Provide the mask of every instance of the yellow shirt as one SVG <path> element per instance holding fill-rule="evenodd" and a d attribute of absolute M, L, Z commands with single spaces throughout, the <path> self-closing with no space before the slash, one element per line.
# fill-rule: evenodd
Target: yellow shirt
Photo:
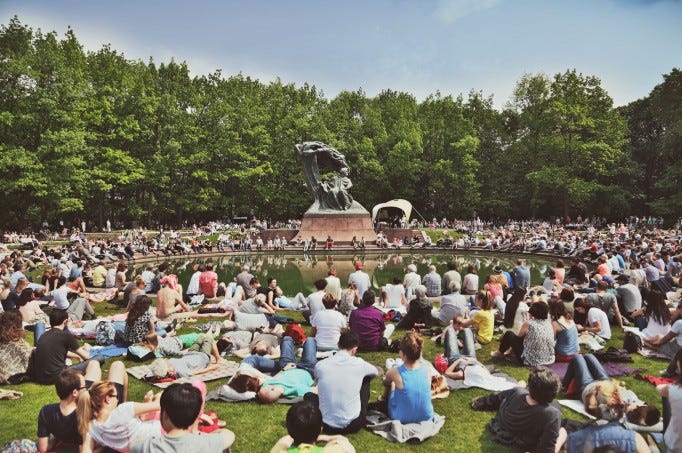
<path fill-rule="evenodd" d="M 105 279 L 107 273 L 107 269 L 103 266 L 96 266 L 92 273 L 93 283 L 94 287 L 104 287 Z"/>
<path fill-rule="evenodd" d="M 476 310 L 472 316 L 473 324 L 478 331 L 477 341 L 482 344 L 488 344 L 492 339 L 494 328 L 494 314 L 493 310 Z"/>

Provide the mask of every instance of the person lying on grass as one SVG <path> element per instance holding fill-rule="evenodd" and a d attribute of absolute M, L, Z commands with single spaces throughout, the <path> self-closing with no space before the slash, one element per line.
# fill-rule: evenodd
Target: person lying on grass
<path fill-rule="evenodd" d="M 257 392 L 257 398 L 260 402 L 268 404 L 276 402 L 280 397 L 287 398 L 301 397 L 310 392 L 317 393 L 313 378 L 314 368 L 317 362 L 316 353 L 316 343 L 314 338 L 308 338 L 303 345 L 302 358 L 301 362 L 296 361 L 294 340 L 287 336 L 282 339 L 281 348 L 281 356 L 278 362 L 258 354 L 253 354 L 246 358 L 245 362 L 253 368 L 249 373 L 239 373 L 230 381 L 229 386 L 240 393 L 251 391 Z M 280 370 L 273 378 L 262 373 L 276 372 Z"/>
<path fill-rule="evenodd" d="M 186 354 L 178 358 L 173 358 L 169 359 L 161 358 L 154 360 L 150 366 L 150 370 L 154 378 L 178 378 L 187 377 L 210 372 L 218 368 L 218 364 L 224 361 L 220 354 L 212 333 L 208 333 L 200 336 L 189 348 Z M 215 363 L 211 365 L 212 359 L 215 359 Z"/>

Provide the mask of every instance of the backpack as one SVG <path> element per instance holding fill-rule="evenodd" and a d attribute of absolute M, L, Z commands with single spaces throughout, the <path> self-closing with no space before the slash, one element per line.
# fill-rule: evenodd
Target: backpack
<path fill-rule="evenodd" d="M 642 340 L 640 336 L 633 332 L 627 331 L 624 336 L 623 347 L 626 350 L 630 353 L 635 353 L 641 350 L 643 346 Z"/>
<path fill-rule="evenodd" d="M 594 352 L 594 356 L 601 362 L 610 362 L 625 363 L 629 363 L 634 362 L 630 355 L 625 349 L 621 349 L 611 346 L 605 351 Z"/>
<path fill-rule="evenodd" d="M 291 337 L 296 345 L 301 345 L 305 342 L 307 337 L 304 332 L 301 325 L 297 323 L 291 323 L 293 324 L 288 324 L 285 330 L 284 336 L 288 336 Z"/>
<path fill-rule="evenodd" d="M 95 344 L 102 346 L 107 346 L 115 343 L 115 339 L 116 333 L 110 321 L 102 320 L 97 325 L 95 331 Z"/>

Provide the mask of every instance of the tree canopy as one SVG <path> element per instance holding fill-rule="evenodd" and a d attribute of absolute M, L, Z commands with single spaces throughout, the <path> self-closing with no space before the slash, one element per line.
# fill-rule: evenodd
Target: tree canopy
<path fill-rule="evenodd" d="M 175 224 L 251 215 L 274 219 L 299 218 L 311 204 L 294 144 L 309 140 L 322 140 L 344 153 L 352 169 L 353 197 L 367 207 L 394 198 L 408 198 L 424 216 L 469 218 L 473 211 L 486 218 L 599 215 L 618 219 L 628 214 L 682 216 L 682 155 L 682 71 L 675 69 L 645 98 L 617 109 L 598 78 L 570 69 L 556 75 L 526 74 L 518 81 L 512 100 L 500 111 L 494 108 L 492 98 L 475 91 L 455 97 L 435 92 L 420 102 L 409 93 L 386 90 L 371 98 L 361 90 L 345 91 L 328 100 L 314 85 L 297 86 L 276 81 L 267 84 L 241 73 L 225 76 L 220 71 L 192 77 L 187 63 L 131 60 L 109 46 L 86 53 L 71 28 L 63 36 L 32 29 L 15 17 L 0 28 L 0 204 L 3 208 L 0 228 L 22 228 L 80 220 L 101 226 L 106 221 Z"/>

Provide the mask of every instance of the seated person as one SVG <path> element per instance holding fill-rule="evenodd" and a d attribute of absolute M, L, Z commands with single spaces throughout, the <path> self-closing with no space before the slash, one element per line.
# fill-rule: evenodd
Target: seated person
<path fill-rule="evenodd" d="M 91 358 L 89 352 L 82 347 L 71 333 L 65 329 L 68 322 L 68 316 L 66 310 L 55 309 L 49 314 L 51 329 L 41 335 L 35 350 L 35 366 L 33 370 L 33 377 L 40 384 L 53 384 L 59 373 L 67 367 L 66 358 L 80 360 L 82 362 L 69 367 L 84 372 L 90 367 L 100 368 L 100 365 L 104 363 L 105 359 L 101 354 Z"/>
<path fill-rule="evenodd" d="M 617 451 L 630 452 L 650 452 L 649 446 L 640 434 L 623 426 L 619 422 L 623 416 L 627 405 L 623 401 L 617 385 L 612 381 L 602 382 L 594 386 L 591 390 L 584 394 L 583 401 L 587 410 L 599 420 L 605 420 L 609 422 L 605 424 L 591 423 L 586 427 L 569 435 L 566 443 L 568 452 L 573 453 L 588 451 L 594 451 L 599 448 L 607 446 L 615 447 Z"/>
<path fill-rule="evenodd" d="M 682 451 L 682 350 L 679 350 L 674 360 L 676 365 L 677 381 L 669 384 L 658 385 L 656 389 L 658 393 L 662 396 L 664 412 L 664 424 L 665 428 L 664 441 L 668 451 Z"/>
<path fill-rule="evenodd" d="M 582 298 L 577 298 L 574 303 L 574 308 L 576 315 L 586 316 L 586 325 L 584 326 L 578 324 L 577 327 L 579 332 L 586 331 L 591 332 L 608 341 L 611 337 L 611 330 L 607 315 L 603 310 L 594 306 Z"/>
<path fill-rule="evenodd" d="M 511 331 L 506 331 L 500 341 L 500 346 L 498 351 L 490 352 L 493 357 L 502 357 L 507 353 L 512 352 L 527 366 L 549 365 L 555 362 L 554 349 L 555 344 L 554 331 L 548 317 L 549 308 L 545 302 L 536 302 L 531 305 L 529 312 L 531 318 L 524 322 L 517 336 Z"/>
<path fill-rule="evenodd" d="M 188 383 L 182 384 L 172 384 L 163 392 L 160 399 L 160 420 L 164 433 L 148 437 L 141 442 L 134 443 L 130 449 L 130 453 L 145 453 L 171 451 L 200 451 L 208 453 L 215 452 L 222 452 L 231 446 L 235 438 L 234 433 L 226 429 L 220 429 L 209 434 L 200 435 L 191 431 L 203 407 L 203 399 L 200 390 Z"/>
<path fill-rule="evenodd" d="M 310 322 L 312 326 L 312 334 L 315 338 L 318 350 L 322 351 L 337 350 L 338 343 L 341 332 L 347 325 L 346 318 L 339 312 L 335 310 L 337 301 L 332 294 L 325 294 L 323 298 L 323 304 L 326 310 L 321 310 L 311 317 Z"/>
<path fill-rule="evenodd" d="M 160 378 L 167 377 L 180 378 L 192 376 L 209 372 L 217 369 L 219 363 L 223 361 L 218 349 L 212 333 L 208 333 L 200 336 L 195 343 L 190 346 L 186 354 L 178 358 L 173 358 L 169 359 L 163 358 L 156 359 L 150 366 L 150 370 L 153 376 Z M 215 359 L 215 364 L 211 365 L 212 359 Z"/>
<path fill-rule="evenodd" d="M 463 318 L 468 315 L 467 302 L 464 296 L 460 294 L 460 284 L 456 281 L 453 280 L 448 283 L 447 294 L 441 296 L 440 309 L 432 309 L 433 323 L 437 325 L 446 326 L 450 325 L 452 319 L 458 316 Z"/>
<path fill-rule="evenodd" d="M 495 394 L 491 394 L 474 400 L 471 405 L 474 409 L 485 407 L 489 409 L 498 410 L 497 417 L 489 422 L 488 427 L 495 436 L 495 440 L 511 445 L 516 445 L 525 451 L 542 452 L 559 451 L 565 440 L 567 433 L 561 426 L 562 418 L 561 409 L 551 404 L 559 390 L 560 384 L 558 376 L 552 371 L 545 367 L 532 368 L 529 376 L 527 388 L 518 387 Z"/>
<path fill-rule="evenodd" d="M 410 301 L 408 306 L 408 310 L 406 314 L 398 324 L 397 328 L 411 329 L 416 324 L 431 325 L 432 321 L 431 310 L 432 312 L 432 306 L 431 302 L 427 297 L 427 291 L 425 285 L 420 285 L 415 288 L 415 298 Z"/>
<path fill-rule="evenodd" d="M 601 364 L 593 354 L 575 355 L 570 362 L 562 383 L 563 387 L 568 390 L 573 389 L 570 395 L 577 396 L 584 402 L 586 411 L 599 419 L 620 420 L 624 414 L 631 423 L 652 426 L 660 421 L 660 413 L 656 407 L 643 404 L 632 391 L 618 386 L 616 382 L 611 380 Z M 619 412 L 621 416 L 617 419 L 610 415 L 605 414 L 603 406 L 596 396 L 599 392 L 613 394 L 613 398 L 623 407 Z"/>
<path fill-rule="evenodd" d="M 372 289 L 368 289 L 363 295 L 360 307 L 350 312 L 349 322 L 350 330 L 359 336 L 359 352 L 383 350 L 388 343 L 388 339 L 396 327 L 392 324 L 386 325 L 383 314 L 379 309 L 374 306 L 375 300 L 375 294 Z"/>
<path fill-rule="evenodd" d="M 303 345 L 302 360 L 297 363 L 295 352 L 295 343 L 291 337 L 286 336 L 282 339 L 280 359 L 278 363 L 266 357 L 258 355 L 251 355 L 255 358 L 249 362 L 258 372 L 252 373 L 253 376 L 246 374 L 238 374 L 228 385 L 238 392 L 256 391 L 259 401 L 266 404 L 273 403 L 281 397 L 288 398 L 301 397 L 310 392 L 317 393 L 313 378 L 314 368 L 317 362 L 316 356 L 317 352 L 315 338 L 308 338 Z M 282 370 L 273 377 L 265 375 L 260 372 L 271 372 L 278 369 Z"/>
<path fill-rule="evenodd" d="M 90 367 L 85 374 L 73 369 L 66 369 L 59 374 L 55 381 L 55 389 L 60 399 L 59 403 L 49 404 L 41 408 L 38 418 L 38 448 L 41 453 L 49 452 L 56 452 L 64 450 L 77 450 L 82 443 L 82 439 L 78 431 L 77 412 L 77 403 L 82 392 L 87 389 L 96 381 L 101 380 L 101 370 L 97 367 Z M 119 361 L 115 361 L 110 367 L 107 380 L 114 384 L 120 403 L 126 400 L 128 380 L 125 365 Z"/>
<path fill-rule="evenodd" d="M 391 283 L 384 286 L 381 293 L 383 304 L 386 308 L 390 308 L 397 309 L 401 311 L 405 311 L 407 306 L 407 301 L 405 295 L 405 287 L 403 286 L 400 277 L 394 276 Z"/>
<path fill-rule="evenodd" d="M 370 393 L 370 381 L 379 374 L 377 368 L 360 358 L 355 356 L 358 349 L 359 339 L 357 335 L 349 330 L 341 333 L 338 345 L 339 352 L 333 356 L 317 363 L 315 371 L 318 381 L 318 399 L 311 394 L 307 395 L 305 399 L 317 400 L 323 417 L 323 427 L 325 432 L 331 434 L 347 434 L 356 432 L 365 427 L 367 410 Z"/>
<path fill-rule="evenodd" d="M 423 348 L 423 340 L 420 335 L 414 332 L 408 332 L 400 342 L 400 357 L 403 361 L 403 364 L 388 370 L 383 381 L 385 387 L 384 400 L 388 400 L 388 416 L 394 420 L 399 420 L 402 424 L 433 420 L 434 414 L 431 398 L 431 379 L 426 364 L 420 360 Z"/>
<path fill-rule="evenodd" d="M 472 326 L 477 332 L 476 338 L 479 343 L 486 344 L 491 341 L 494 330 L 494 299 L 491 293 L 485 290 L 481 290 L 476 293 L 475 300 L 475 304 L 479 309 L 472 312 L 470 319 L 463 319 L 457 318 L 458 322 L 461 322 L 462 327 L 467 327 Z"/>
<path fill-rule="evenodd" d="M 157 293 L 157 303 L 156 316 L 161 320 L 168 320 L 174 313 L 181 312 L 189 312 L 190 310 L 187 304 L 182 299 L 181 294 L 171 287 L 171 279 L 167 276 L 161 279 L 162 288 Z"/>
<path fill-rule="evenodd" d="M 269 453 L 280 453 L 304 451 L 311 451 L 343 453 L 354 453 L 355 450 L 346 437 L 339 435 L 330 436 L 321 434 L 323 425 L 322 414 L 316 404 L 310 401 L 302 401 L 291 406 L 287 413 L 286 420 L 287 435 L 279 439 Z M 326 442 L 324 447 L 317 446 L 317 442 Z"/>
<path fill-rule="evenodd" d="M 22 325 L 22 316 L 18 309 L 15 309 L 0 313 L 0 364 L 0 384 L 5 384 L 17 378 L 22 378 L 28 371 L 31 355 L 34 349 L 24 340 L 26 333 Z M 38 332 L 36 332 L 36 337 L 39 337 Z"/>

